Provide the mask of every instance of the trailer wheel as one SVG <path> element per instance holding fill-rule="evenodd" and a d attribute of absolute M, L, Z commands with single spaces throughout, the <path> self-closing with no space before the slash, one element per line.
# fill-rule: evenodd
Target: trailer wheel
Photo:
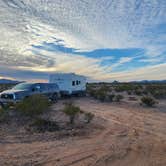
<path fill-rule="evenodd" d="M 79 93 L 78 94 L 79 97 L 83 97 L 87 94 L 85 92 L 81 92 Z"/>

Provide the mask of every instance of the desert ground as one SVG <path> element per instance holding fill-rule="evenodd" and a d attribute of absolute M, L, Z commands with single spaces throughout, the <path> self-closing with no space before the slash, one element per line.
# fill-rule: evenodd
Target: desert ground
<path fill-rule="evenodd" d="M 51 110 L 47 116 L 54 120 L 62 122 L 68 120 L 61 113 L 60 111 L 63 107 L 63 103 L 68 100 L 73 100 L 74 104 L 78 106 L 83 110 L 95 114 L 95 117 L 92 122 L 85 127 L 78 128 L 77 131 L 70 130 L 69 132 L 61 132 L 59 131 L 55 132 L 35 133 L 31 132 L 27 133 L 24 126 L 20 124 L 18 128 L 15 126 L 15 122 L 9 124 L 1 125 L 0 130 L 0 165 L 5 166 L 165 166 L 166 164 L 166 107 L 165 100 L 162 100 L 158 106 L 151 108 L 139 105 L 139 102 L 131 102 L 123 101 L 118 103 L 100 102 L 90 97 L 84 97 L 82 98 L 76 98 L 61 100 L 57 103 L 53 105 Z"/>

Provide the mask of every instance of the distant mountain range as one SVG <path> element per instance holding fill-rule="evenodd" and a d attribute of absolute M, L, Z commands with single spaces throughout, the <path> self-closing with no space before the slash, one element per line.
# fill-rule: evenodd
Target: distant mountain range
<path fill-rule="evenodd" d="M 0 84 L 16 84 L 22 82 L 20 81 L 14 80 L 6 79 L 0 79 Z"/>
<path fill-rule="evenodd" d="M 166 83 L 166 80 L 142 80 L 140 81 L 132 81 L 132 83 Z"/>

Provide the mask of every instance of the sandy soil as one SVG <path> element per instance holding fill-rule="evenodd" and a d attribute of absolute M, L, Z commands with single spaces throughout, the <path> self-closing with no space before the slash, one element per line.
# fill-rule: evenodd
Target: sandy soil
<path fill-rule="evenodd" d="M 138 104 L 130 104 L 126 102 L 116 103 L 101 103 L 89 98 L 82 98 L 80 99 L 74 99 L 75 104 L 81 107 L 82 110 L 92 112 L 96 115 L 94 121 L 87 129 L 88 133 L 75 136 L 61 137 L 57 138 L 54 133 L 45 133 L 40 135 L 41 139 L 35 134 L 31 135 L 16 135 L 0 133 L 0 138 L 4 138 L 0 142 L 0 165 L 30 166 L 32 165 L 41 166 L 39 165 L 46 166 L 166 166 L 166 114 L 163 110 L 166 109 L 163 101 L 161 106 L 162 112 L 159 107 L 155 108 L 148 108 L 141 106 Z M 58 119 L 62 118 L 61 116 L 56 114 L 56 110 L 61 109 L 64 101 L 60 101 L 53 106 L 53 110 L 51 116 L 54 119 Z M 26 137 L 26 139 L 22 138 Z"/>

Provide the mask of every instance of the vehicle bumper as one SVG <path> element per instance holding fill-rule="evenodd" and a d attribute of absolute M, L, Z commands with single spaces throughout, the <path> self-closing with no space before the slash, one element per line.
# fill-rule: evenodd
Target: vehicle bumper
<path fill-rule="evenodd" d="M 20 101 L 17 100 L 7 99 L 1 99 L 0 97 L 0 105 L 3 106 L 11 103 L 14 104 Z"/>

